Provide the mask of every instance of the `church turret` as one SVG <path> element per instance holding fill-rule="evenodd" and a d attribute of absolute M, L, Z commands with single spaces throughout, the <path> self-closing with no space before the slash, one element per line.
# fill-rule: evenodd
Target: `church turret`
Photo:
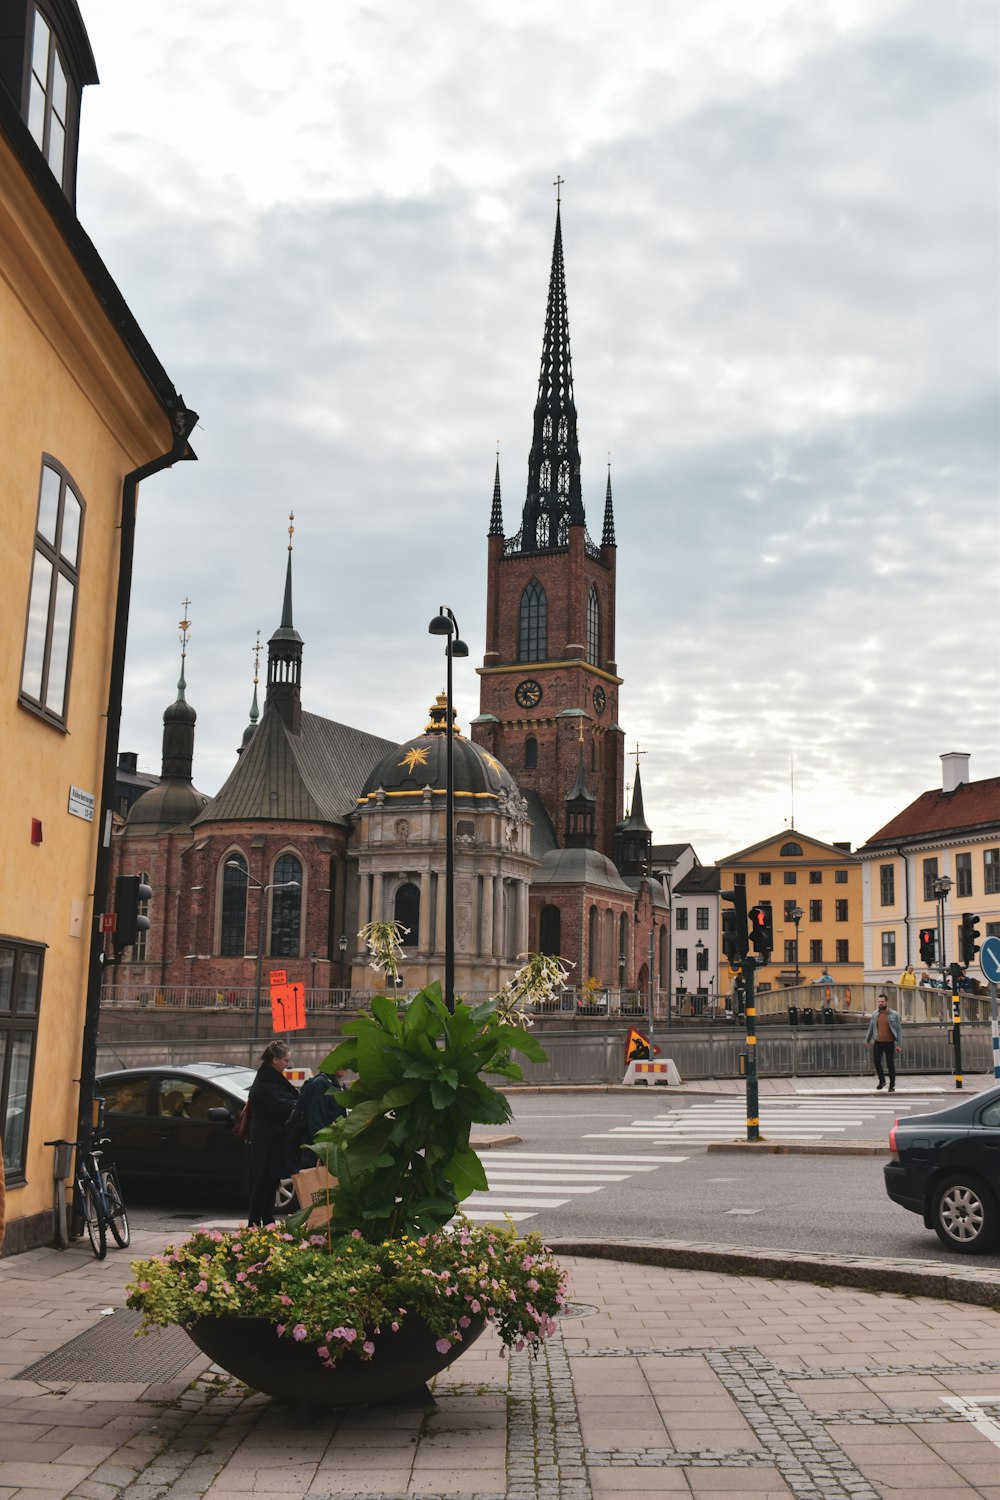
<path fill-rule="evenodd" d="M 293 625 L 292 612 L 292 539 L 294 532 L 294 513 L 290 513 L 288 530 L 289 538 L 285 585 L 281 623 L 270 639 L 268 645 L 268 673 L 266 697 L 280 714 L 291 733 L 298 735 L 301 729 L 301 669 L 303 642 Z"/>
<path fill-rule="evenodd" d="M 258 704 L 259 660 L 261 649 L 259 628 L 256 634 L 256 642 L 253 649 L 254 659 L 253 692 L 248 724 L 244 731 L 241 743 L 237 750 L 237 755 L 241 755 L 248 745 L 256 729 L 260 716 L 260 712 Z"/>
<path fill-rule="evenodd" d="M 493 496 L 489 530 L 488 535 L 503 537 L 503 524 L 501 490 L 499 468 L 499 450 L 497 455 Z"/>
<path fill-rule="evenodd" d="M 177 685 L 178 697 L 165 711 L 163 717 L 162 764 L 161 770 L 162 780 L 173 779 L 190 783 L 192 776 L 196 712 L 186 700 L 185 661 L 190 622 L 186 617 L 187 607 L 190 601 L 185 599 L 185 619 L 178 623 L 182 648 L 180 676 Z"/>
<path fill-rule="evenodd" d="M 610 461 L 609 459 L 602 535 L 601 542 L 602 548 L 616 546 L 611 483 Z"/>
<path fill-rule="evenodd" d="M 579 751 L 576 781 L 565 797 L 565 830 L 564 843 L 567 848 L 583 848 L 594 849 L 596 845 L 595 819 L 596 801 L 587 784 L 584 760 L 583 726 L 581 721 L 579 731 Z"/>
<path fill-rule="evenodd" d="M 637 757 L 631 807 L 626 818 L 615 830 L 614 861 L 621 875 L 640 876 L 650 872 L 652 852 L 652 832 L 644 817 L 643 799 L 639 766 Z"/>

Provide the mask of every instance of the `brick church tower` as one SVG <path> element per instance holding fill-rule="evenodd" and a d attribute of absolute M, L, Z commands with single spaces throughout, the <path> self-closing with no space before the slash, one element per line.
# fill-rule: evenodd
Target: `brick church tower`
<path fill-rule="evenodd" d="M 588 535 L 581 488 L 577 417 L 573 390 L 560 209 L 558 203 L 539 382 L 520 531 L 504 536 L 498 458 L 488 541 L 486 646 L 481 676 L 480 712 L 472 727 L 473 738 L 508 768 L 525 794 L 535 793 L 544 808 L 558 847 L 572 845 L 577 822 L 569 805 L 582 775 L 593 802 L 592 847 L 609 857 L 623 809 L 624 737 L 618 722 L 618 677 L 615 657 L 616 549 L 609 471 L 600 547 Z"/>

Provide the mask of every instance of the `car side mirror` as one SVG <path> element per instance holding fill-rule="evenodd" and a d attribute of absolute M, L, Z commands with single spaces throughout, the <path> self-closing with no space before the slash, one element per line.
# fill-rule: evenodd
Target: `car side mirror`
<path fill-rule="evenodd" d="M 214 1123 L 231 1124 L 235 1122 L 235 1117 L 226 1106 L 218 1106 L 208 1109 L 206 1117 L 208 1121 Z"/>

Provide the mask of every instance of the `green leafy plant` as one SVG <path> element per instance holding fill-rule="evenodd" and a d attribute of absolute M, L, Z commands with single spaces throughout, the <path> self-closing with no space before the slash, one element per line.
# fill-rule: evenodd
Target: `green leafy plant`
<path fill-rule="evenodd" d="M 506 1096 L 485 1080 L 489 1075 L 517 1082 L 524 1074 L 512 1054 L 543 1062 L 546 1054 L 529 1030 L 532 1007 L 563 980 L 565 970 L 558 960 L 534 954 L 494 999 L 471 1006 L 458 999 L 452 1014 L 446 1009 L 438 983 L 428 985 L 403 1006 L 383 994 L 373 998 L 370 1012 L 345 1025 L 345 1040 L 321 1063 L 322 1072 L 352 1071 L 355 1081 L 335 1096 L 348 1112 L 317 1136 L 311 1147 L 339 1184 L 330 1194 L 332 1232 L 358 1230 L 372 1242 L 437 1230 L 452 1218 L 460 1201 L 488 1185 L 482 1163 L 469 1143 L 473 1124 L 505 1124 L 512 1115 Z M 394 923 L 365 929 L 362 934 L 389 972 L 401 932 Z"/>
<path fill-rule="evenodd" d="M 506 1348 L 537 1348 L 551 1330 L 566 1297 L 565 1276 L 535 1234 L 520 1239 L 512 1228 L 474 1226 L 460 1219 L 445 1232 L 372 1244 L 357 1232 L 332 1239 L 325 1233 L 274 1227 L 194 1233 L 185 1243 L 133 1265 L 135 1280 L 128 1286 L 128 1305 L 144 1313 L 142 1329 L 229 1314 L 261 1318 L 273 1324 L 278 1336 L 314 1346 L 322 1363 L 330 1368 L 348 1351 L 371 1359 L 380 1333 L 397 1329 L 415 1313 L 432 1329 L 440 1353 L 463 1341 L 474 1322 L 493 1322 Z"/>

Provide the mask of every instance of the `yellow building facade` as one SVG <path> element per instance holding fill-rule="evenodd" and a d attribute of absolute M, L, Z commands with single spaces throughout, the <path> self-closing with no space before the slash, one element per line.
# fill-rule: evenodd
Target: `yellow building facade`
<path fill-rule="evenodd" d="M 791 828 L 717 862 L 722 890 L 744 886 L 748 910 L 757 905 L 771 908 L 774 946 L 769 963 L 757 970 L 757 990 L 778 989 L 799 983 L 812 984 L 828 974 L 839 985 L 860 984 L 864 973 L 861 865 L 848 846 L 827 844 Z M 732 976 L 724 954 L 720 956 L 719 994 L 732 993 Z"/>
<path fill-rule="evenodd" d="M 120 570 L 130 576 L 131 554 L 122 551 L 131 532 L 138 474 L 182 457 L 191 420 L 75 216 L 73 197 L 80 92 L 96 76 L 75 0 L 43 6 L 25 2 L 9 6 L 11 26 L 0 44 L 0 496 L 5 533 L 0 554 L 0 606 L 7 649 L 0 656 L 0 732 L 4 772 L 0 783 L 0 1098 L 7 1196 L 6 1253 L 52 1239 L 53 1155 L 45 1140 L 77 1137 L 85 1017 L 99 999 L 101 939 L 98 930 L 108 866 L 103 839 L 116 750 L 127 599 L 119 599 Z M 25 60 L 16 89 L 18 49 Z"/>

